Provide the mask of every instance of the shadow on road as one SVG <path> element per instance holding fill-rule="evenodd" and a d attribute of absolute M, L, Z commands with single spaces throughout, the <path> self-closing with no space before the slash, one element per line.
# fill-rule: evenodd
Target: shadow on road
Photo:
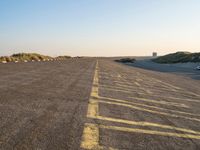
<path fill-rule="evenodd" d="M 181 75 L 189 77 L 196 80 L 200 80 L 200 71 L 198 70 L 193 69 L 195 68 L 194 65 L 190 67 L 184 67 L 183 65 L 180 67 L 173 64 L 158 64 L 153 62 L 149 59 L 145 59 L 143 60 L 137 60 L 134 64 L 128 65 L 132 66 L 145 69 L 150 70 L 161 72 L 172 73 L 179 75 Z"/>

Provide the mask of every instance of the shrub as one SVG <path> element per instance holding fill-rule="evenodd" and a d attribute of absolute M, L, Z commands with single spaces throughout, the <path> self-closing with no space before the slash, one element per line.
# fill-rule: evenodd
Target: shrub
<path fill-rule="evenodd" d="M 123 59 L 115 60 L 115 61 L 123 63 L 134 63 L 135 61 L 135 59 L 133 58 L 121 58 Z"/>

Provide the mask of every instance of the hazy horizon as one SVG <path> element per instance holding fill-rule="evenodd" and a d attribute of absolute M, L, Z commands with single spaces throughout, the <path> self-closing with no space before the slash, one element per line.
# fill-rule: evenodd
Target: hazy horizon
<path fill-rule="evenodd" d="M 200 52 L 200 22 L 198 17 L 200 16 L 200 1 L 196 0 L 162 0 L 164 1 L 156 0 L 125 0 L 83 0 L 72 1 L 66 0 L 28 0 L 30 1 L 22 0 L 15 1 L 9 0 L 1 0 L 0 5 L 1 12 L 0 15 L 1 20 L 0 27 L 0 56 L 9 55 L 20 52 L 34 52 L 54 56 L 60 55 L 81 56 L 150 56 L 155 51 L 158 55 L 162 55 L 179 51 Z"/>

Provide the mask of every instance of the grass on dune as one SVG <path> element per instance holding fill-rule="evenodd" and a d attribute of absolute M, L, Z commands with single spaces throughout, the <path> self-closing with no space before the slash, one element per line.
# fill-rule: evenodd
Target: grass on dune
<path fill-rule="evenodd" d="M 179 63 L 194 62 L 200 62 L 200 53 L 196 53 L 182 52 L 178 52 L 174 53 L 163 56 L 153 59 L 154 62 L 159 63 Z"/>
<path fill-rule="evenodd" d="M 6 62 L 25 61 L 41 61 L 53 59 L 62 60 L 70 58 L 70 56 L 60 56 L 55 58 L 48 56 L 35 53 L 16 53 L 18 54 L 14 54 L 10 56 L 4 56 L 0 57 L 0 62 L 6 61 Z"/>

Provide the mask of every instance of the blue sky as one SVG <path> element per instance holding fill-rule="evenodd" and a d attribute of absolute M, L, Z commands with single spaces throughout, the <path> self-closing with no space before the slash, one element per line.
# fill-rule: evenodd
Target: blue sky
<path fill-rule="evenodd" d="M 36 52 L 51 55 L 70 55 L 75 56 L 79 55 L 100 56 L 144 55 L 151 55 L 152 51 L 157 51 L 160 55 L 181 50 L 186 51 L 196 52 L 200 51 L 200 18 L 200 0 L 0 0 L 0 55 L 8 55 L 19 52 Z"/>

